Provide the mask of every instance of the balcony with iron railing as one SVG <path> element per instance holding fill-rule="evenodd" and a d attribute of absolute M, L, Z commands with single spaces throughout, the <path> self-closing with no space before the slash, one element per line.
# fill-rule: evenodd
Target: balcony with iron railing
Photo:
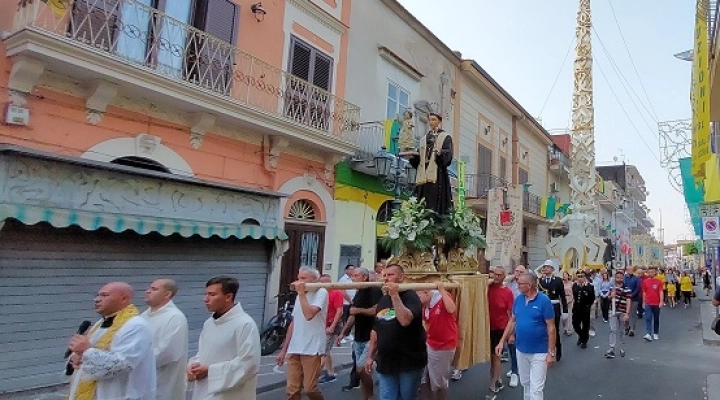
<path fill-rule="evenodd" d="M 25 57 L 41 62 L 45 69 L 83 81 L 102 79 L 121 85 L 124 93 L 145 97 L 183 112 L 202 112 L 209 113 L 231 124 L 254 128 L 269 134 L 279 134 L 295 141 L 320 147 L 329 152 L 351 155 L 357 150 L 359 107 L 327 91 L 239 49 L 234 45 L 169 16 L 136 0 L 78 0 L 63 9 L 54 8 L 40 0 L 20 2 L 17 8 L 12 32 L 4 39 L 8 57 Z M 11 74 L 11 91 L 16 77 Z"/>
<path fill-rule="evenodd" d="M 510 184 L 506 180 L 492 174 L 484 173 L 479 174 L 465 174 L 465 181 L 466 199 L 483 199 L 487 200 L 489 190 L 494 188 L 503 187 Z"/>
<path fill-rule="evenodd" d="M 535 194 L 528 191 L 523 191 L 523 211 L 539 216 L 541 215 L 541 197 Z"/>
<path fill-rule="evenodd" d="M 559 149 L 552 146 L 548 147 L 548 167 L 550 171 L 559 175 L 560 176 L 566 175 L 567 171 L 570 166 L 570 160 L 568 156 Z"/>

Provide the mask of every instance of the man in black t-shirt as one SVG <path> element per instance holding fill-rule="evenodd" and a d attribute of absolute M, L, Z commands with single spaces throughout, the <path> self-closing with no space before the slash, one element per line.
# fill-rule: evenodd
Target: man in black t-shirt
<path fill-rule="evenodd" d="M 401 266 L 391 264 L 384 270 L 386 294 L 378 301 L 374 327 L 371 335 L 369 355 L 365 364 L 367 374 L 371 372 L 375 361 L 379 386 L 379 398 L 393 400 L 416 400 L 423 372 L 427 362 L 426 336 L 422 323 L 422 304 L 417 294 L 413 291 L 400 292 L 398 284 L 404 281 L 404 272 Z"/>
<path fill-rule="evenodd" d="M 349 311 L 350 315 L 340 335 L 335 343 L 339 343 L 348 334 L 353 325 L 355 329 L 353 347 L 353 356 L 355 364 L 355 369 L 361 384 L 364 400 L 373 398 L 373 384 L 372 375 L 365 373 L 365 364 L 369 349 L 369 344 L 371 333 L 373 327 L 377 304 L 382 295 L 382 291 L 378 288 L 367 288 L 363 289 L 359 289 L 356 293 Z M 364 268 L 356 268 L 353 273 L 352 282 L 368 282 L 370 275 L 368 270 Z M 350 386 L 346 386 L 348 389 L 343 388 L 343 392 L 349 390 Z"/>

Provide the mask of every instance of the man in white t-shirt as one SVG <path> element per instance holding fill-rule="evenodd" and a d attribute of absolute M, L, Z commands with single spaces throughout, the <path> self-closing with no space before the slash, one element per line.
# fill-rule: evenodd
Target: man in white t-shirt
<path fill-rule="evenodd" d="M 324 400 L 317 383 L 321 372 L 322 360 L 326 346 L 326 336 L 325 331 L 327 314 L 328 292 L 324 289 L 320 289 L 315 292 L 305 292 L 305 284 L 318 282 L 320 275 L 317 270 L 303 266 L 299 271 L 297 281 L 292 284 L 298 293 L 293 310 L 293 320 L 289 328 L 280 353 L 277 357 L 277 365 L 282 366 L 287 355 L 286 391 L 290 400 L 299 400 L 303 391 L 310 400 Z"/>
<path fill-rule="evenodd" d="M 357 290 L 343 290 L 343 305 L 342 324 L 345 325 L 350 315 L 350 309 L 352 302 Z M 345 274 L 338 279 L 338 283 L 351 283 L 353 279 L 351 279 L 355 269 L 355 265 L 349 264 L 345 268 Z M 348 340 L 352 341 L 354 336 L 349 335 L 347 339 L 343 339 L 342 343 L 344 344 Z"/>

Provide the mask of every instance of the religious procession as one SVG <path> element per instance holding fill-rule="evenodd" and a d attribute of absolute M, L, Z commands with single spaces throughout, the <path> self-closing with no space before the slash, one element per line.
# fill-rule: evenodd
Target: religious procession
<path fill-rule="evenodd" d="M 540 2 L 378 0 L 18 0 L 0 2 L 0 330 L 0 400 L 265 400 L 288 399 L 436 400 L 451 399 L 512 400 L 577 399 L 720 400 L 720 178 L 719 143 L 711 132 L 720 110 L 712 101 L 720 72 L 718 6 L 714 0 L 660 1 L 652 5 L 652 18 L 635 2 L 582 0 L 552 7 Z"/>

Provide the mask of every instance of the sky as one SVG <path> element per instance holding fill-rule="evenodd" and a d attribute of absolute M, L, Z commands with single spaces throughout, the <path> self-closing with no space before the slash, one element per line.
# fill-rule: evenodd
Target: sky
<path fill-rule="evenodd" d="M 660 161 L 665 159 L 660 147 L 657 123 L 691 118 L 690 91 L 692 63 L 674 58 L 674 54 L 691 49 L 695 15 L 695 2 L 687 0 L 656 0 L 652 2 L 636 0 L 594 0 L 592 5 L 596 165 L 611 165 L 623 162 L 637 166 L 649 192 L 646 202 L 655 225 L 652 233 L 660 239 L 660 221 L 662 213 L 663 240 L 666 244 L 692 238 L 692 230 L 686 219 L 687 212 L 682 195 L 671 186 L 667 169 L 662 168 Z M 578 1 L 564 0 L 537 1 L 525 0 L 398 0 L 451 49 L 460 51 L 465 59 L 474 59 L 508 92 L 549 131 L 570 130 L 572 97 L 575 32 Z"/>

